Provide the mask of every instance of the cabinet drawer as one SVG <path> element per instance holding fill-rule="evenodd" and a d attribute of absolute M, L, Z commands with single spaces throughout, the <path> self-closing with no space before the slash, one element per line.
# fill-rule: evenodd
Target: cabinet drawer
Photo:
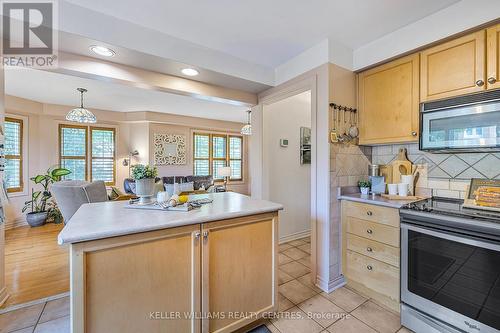
<path fill-rule="evenodd" d="M 390 298 L 399 302 L 400 282 L 399 269 L 395 267 L 382 262 L 354 252 L 347 250 L 347 271 L 346 271 L 348 279 L 355 281 L 374 291 Z"/>
<path fill-rule="evenodd" d="M 360 219 L 376 222 L 388 225 L 399 228 L 399 213 L 398 209 L 385 207 L 374 205 L 350 201 L 344 201 L 345 205 L 346 205 L 344 211 L 347 216 L 354 217 Z"/>
<path fill-rule="evenodd" d="M 374 241 L 348 233 L 346 233 L 347 239 L 347 249 L 367 256 L 374 259 L 378 260 L 396 267 L 399 267 L 400 263 L 400 249 L 389 245 L 387 245 Z"/>
<path fill-rule="evenodd" d="M 378 223 L 359 219 L 352 217 L 347 217 L 347 232 L 365 238 L 376 241 L 396 247 L 400 246 L 399 236 L 400 238 L 399 228 L 396 228 Z"/>

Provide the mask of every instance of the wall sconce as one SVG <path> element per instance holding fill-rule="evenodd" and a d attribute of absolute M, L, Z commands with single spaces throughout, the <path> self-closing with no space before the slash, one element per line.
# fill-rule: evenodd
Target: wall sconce
<path fill-rule="evenodd" d="M 127 157 L 127 158 L 124 159 L 122 163 L 124 167 L 125 166 L 130 166 L 131 160 L 132 157 L 140 155 L 138 154 L 140 153 L 136 150 L 133 150 L 135 151 L 129 153 Z"/>

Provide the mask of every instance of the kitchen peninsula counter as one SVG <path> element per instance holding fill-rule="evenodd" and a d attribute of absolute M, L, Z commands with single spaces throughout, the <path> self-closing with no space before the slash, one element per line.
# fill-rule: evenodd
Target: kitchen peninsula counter
<path fill-rule="evenodd" d="M 265 313 L 278 310 L 278 211 L 282 209 L 281 205 L 231 192 L 192 196 L 195 198 L 211 198 L 213 202 L 188 212 L 135 209 L 126 208 L 127 202 L 109 202 L 85 204 L 75 214 L 58 236 L 59 244 L 69 244 L 71 265 L 71 324 L 73 333 L 112 332 L 126 333 L 131 332 L 231 332 L 254 323 Z"/>

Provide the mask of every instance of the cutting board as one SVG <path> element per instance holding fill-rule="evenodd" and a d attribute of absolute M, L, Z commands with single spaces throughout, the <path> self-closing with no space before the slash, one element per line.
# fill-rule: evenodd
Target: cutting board
<path fill-rule="evenodd" d="M 393 160 L 390 164 L 392 167 L 392 182 L 395 183 L 400 183 L 401 181 L 401 174 L 400 168 L 401 166 L 405 168 L 406 170 L 406 174 L 412 174 L 412 162 L 408 160 L 407 156 L 407 152 L 406 148 L 400 148 L 397 156 L 395 160 Z"/>
<path fill-rule="evenodd" d="M 392 178 L 393 180 L 392 173 L 392 165 L 388 164 L 389 165 L 380 165 L 379 170 L 379 174 L 385 178 L 385 183 L 388 184 L 393 183 Z"/>

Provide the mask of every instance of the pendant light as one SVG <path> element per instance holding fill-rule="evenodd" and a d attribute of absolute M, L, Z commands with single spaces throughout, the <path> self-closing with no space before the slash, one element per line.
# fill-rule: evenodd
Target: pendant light
<path fill-rule="evenodd" d="M 252 135 L 251 117 L 251 110 L 248 110 L 247 113 L 247 124 L 242 128 L 240 133 L 243 135 L 248 135 L 248 136 Z"/>
<path fill-rule="evenodd" d="M 72 110 L 68 112 L 66 116 L 66 120 L 75 122 L 84 123 L 96 123 L 96 116 L 90 111 L 84 108 L 83 97 L 84 93 L 87 92 L 87 89 L 81 88 L 77 88 L 77 91 L 79 91 L 81 95 L 81 102 L 80 107 L 72 109 Z"/>

